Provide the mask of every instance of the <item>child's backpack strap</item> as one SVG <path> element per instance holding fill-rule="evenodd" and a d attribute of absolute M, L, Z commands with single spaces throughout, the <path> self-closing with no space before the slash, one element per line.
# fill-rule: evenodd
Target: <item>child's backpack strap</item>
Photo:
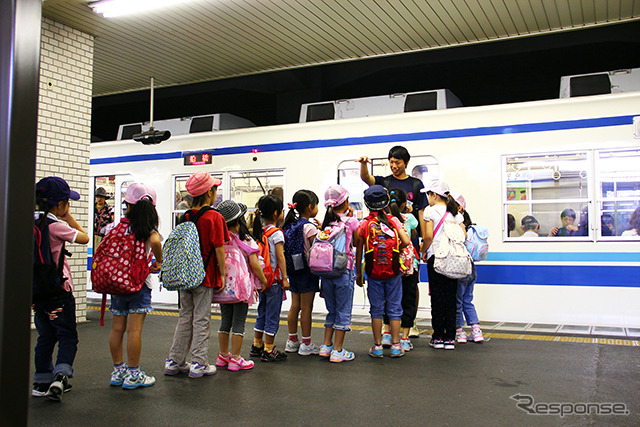
<path fill-rule="evenodd" d="M 272 227 L 268 229 L 263 229 L 263 237 L 265 238 L 266 242 L 267 253 L 270 254 L 268 238 L 278 231 L 282 231 L 282 229 L 276 227 Z M 273 276 L 274 281 L 282 280 L 283 276 L 281 271 L 277 263 L 277 259 L 275 260 L 270 260 L 270 265 L 275 267 L 273 268 L 274 278 Z M 271 281 L 267 289 L 272 285 Z M 275 261 L 275 265 L 274 262 L 271 261 Z"/>

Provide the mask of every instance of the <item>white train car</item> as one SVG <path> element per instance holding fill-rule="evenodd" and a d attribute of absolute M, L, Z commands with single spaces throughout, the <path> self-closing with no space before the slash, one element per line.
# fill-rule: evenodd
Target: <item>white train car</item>
<path fill-rule="evenodd" d="M 189 175 L 203 169 L 223 179 L 219 197 L 236 199 L 252 206 L 266 190 L 283 186 L 286 203 L 297 189 L 307 188 L 322 196 L 326 187 L 338 181 L 351 191 L 350 201 L 361 209 L 364 186 L 359 178 L 359 164 L 353 161 L 364 154 L 374 159 L 373 174 L 386 176 L 386 155 L 393 145 L 404 145 L 412 155 L 408 170 L 428 181 L 435 178 L 446 180 L 453 191 L 464 194 L 472 220 L 489 228 L 489 259 L 479 263 L 475 301 L 481 320 L 570 325 L 640 326 L 640 238 L 623 234 L 640 201 L 640 92 L 389 115 L 336 121 L 323 121 L 176 136 L 157 146 L 144 146 L 129 140 L 92 144 L 91 153 L 92 186 L 107 185 L 114 192 L 116 206 L 121 205 L 121 195 L 130 181 L 143 181 L 157 189 L 161 234 L 167 237 L 179 212 L 175 207 Z M 561 212 L 568 208 L 574 211 L 580 235 L 547 237 L 556 226 L 561 227 Z M 520 220 L 528 214 L 536 217 L 540 225 L 536 238 L 521 236 Z M 176 302 L 176 293 L 164 291 L 152 294 L 155 302 Z M 355 310 L 368 309 L 364 292 L 356 289 Z M 429 302 L 426 283 L 421 284 L 420 310 L 428 310 Z M 509 214 L 518 223 L 513 231 L 509 229 Z M 426 269 L 422 266 L 421 282 L 426 282 Z M 324 309 L 320 299 L 316 299 L 316 309 Z"/>

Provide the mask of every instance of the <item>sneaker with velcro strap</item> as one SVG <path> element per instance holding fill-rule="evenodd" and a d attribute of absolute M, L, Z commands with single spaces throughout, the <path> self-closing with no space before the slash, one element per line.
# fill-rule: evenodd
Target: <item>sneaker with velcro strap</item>
<path fill-rule="evenodd" d="M 332 350 L 330 357 L 330 362 L 337 363 L 339 363 L 347 361 L 351 361 L 355 359 L 355 354 L 343 348 L 339 353 L 337 350 Z"/>
<path fill-rule="evenodd" d="M 190 368 L 188 376 L 193 379 L 200 378 L 204 376 L 209 376 L 214 375 L 217 371 L 216 366 L 207 364 L 200 364 L 192 362 Z"/>
<path fill-rule="evenodd" d="M 45 394 L 45 397 L 51 400 L 56 401 L 61 401 L 63 392 L 68 392 L 71 388 L 71 384 L 70 384 L 67 376 L 61 374 L 57 374 L 54 380 Z"/>

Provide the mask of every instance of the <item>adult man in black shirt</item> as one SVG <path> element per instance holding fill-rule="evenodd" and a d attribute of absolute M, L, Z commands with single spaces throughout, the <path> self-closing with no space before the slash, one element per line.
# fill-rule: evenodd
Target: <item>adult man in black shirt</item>
<path fill-rule="evenodd" d="M 424 193 L 419 191 L 425 187 L 422 181 L 407 174 L 406 169 L 410 159 L 410 155 L 406 148 L 402 146 L 395 146 L 389 150 L 388 156 L 389 164 L 392 174 L 386 177 L 378 176 L 372 176 L 369 172 L 368 163 L 371 163 L 367 156 L 363 156 L 357 161 L 361 164 L 360 175 L 362 180 L 369 185 L 381 185 L 389 190 L 394 189 L 401 189 L 407 193 L 407 206 L 412 205 L 412 213 L 419 222 L 419 232 L 417 237 L 411 240 L 415 248 L 419 249 L 419 237 L 423 235 L 425 231 L 425 225 L 423 217 L 423 212 L 428 203 Z"/>

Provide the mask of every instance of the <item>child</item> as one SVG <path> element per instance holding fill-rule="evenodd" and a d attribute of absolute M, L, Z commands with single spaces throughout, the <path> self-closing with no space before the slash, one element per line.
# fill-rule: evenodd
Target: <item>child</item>
<path fill-rule="evenodd" d="M 64 253 L 64 242 L 85 244 L 89 243 L 89 236 L 70 213 L 69 199 L 79 200 L 80 196 L 77 192 L 70 190 L 68 183 L 60 177 L 45 177 L 36 184 L 36 202 L 38 210 L 35 214 L 35 218 L 40 220 L 40 228 L 45 227 L 48 221 L 49 233 L 49 241 L 53 260 L 58 264 L 62 253 L 63 263 L 63 275 L 66 279 L 63 284 L 63 294 L 55 300 L 35 301 L 32 307 L 34 312 L 34 321 L 38 335 L 35 351 L 35 371 L 32 395 L 36 397 L 44 396 L 55 401 L 60 401 L 63 393 L 72 389 L 68 379 L 73 377 L 73 364 L 77 350 L 78 337 L 76 327 L 75 299 L 73 295 L 73 284 L 70 269 Z M 55 366 L 51 363 L 56 342 L 58 346 L 57 358 Z"/>
<path fill-rule="evenodd" d="M 325 303 L 328 312 L 325 322 L 325 328 L 324 341 L 319 353 L 321 357 L 329 357 L 330 362 L 339 363 L 345 361 L 350 361 L 355 358 L 355 354 L 343 348 L 345 333 L 350 330 L 354 285 L 354 242 L 358 243 L 358 222 L 356 218 L 346 216 L 349 210 L 348 191 L 339 185 L 332 185 L 325 191 L 325 206 L 327 210 L 322 225 L 322 229 L 333 226 L 338 226 L 340 222 L 344 222 L 347 228 L 346 250 L 348 257 L 347 269 L 341 277 L 333 279 L 322 279 L 322 286 Z M 332 340 L 335 332 L 335 341 Z"/>
<path fill-rule="evenodd" d="M 222 321 L 218 333 L 220 352 L 217 357 L 216 366 L 225 367 L 230 371 L 247 370 L 254 368 L 254 362 L 245 360 L 240 355 L 244 334 L 249 300 L 230 304 L 220 303 Z M 263 287 L 267 285 L 267 280 L 257 257 L 258 247 L 249 234 L 244 218 L 247 209 L 245 205 L 231 200 L 225 200 L 219 204 L 217 209 L 226 221 L 230 236 L 229 245 L 233 245 L 241 251 L 245 258 L 250 270 L 261 283 Z M 253 300 L 253 277 L 248 277 L 251 283 L 250 300 Z M 231 353 L 229 353 L 229 336 L 232 332 L 231 344 Z M 234 280 L 239 279 L 235 276 Z"/>
<path fill-rule="evenodd" d="M 284 237 L 282 230 L 276 228 L 275 224 L 283 219 L 283 202 L 273 195 L 264 195 L 259 200 L 253 226 L 253 236 L 257 242 L 262 241 L 262 235 L 266 234 L 269 247 L 270 261 L 276 279 L 270 288 L 262 291 L 259 296 L 258 314 L 255 325 L 254 343 L 251 349 L 250 356 L 259 356 L 262 362 L 277 362 L 286 360 L 286 354 L 275 349 L 274 342 L 279 326 L 280 314 L 284 292 L 289 289 L 283 245 Z M 264 229 L 261 225 L 264 220 Z"/>
<path fill-rule="evenodd" d="M 415 255 L 412 256 L 413 270 L 413 274 L 406 276 L 402 276 L 402 308 L 401 325 L 402 331 L 401 346 L 405 352 L 413 349 L 413 346 L 409 338 L 410 330 L 413 326 L 417 313 L 417 289 L 419 280 L 418 273 L 419 264 Z M 414 237 L 417 233 L 418 222 L 413 215 L 404 213 L 406 208 L 407 200 L 406 193 L 400 189 L 393 189 L 389 191 L 390 197 L 389 209 L 391 214 L 403 224 L 405 230 L 410 237 Z M 384 317 L 385 331 L 382 336 L 382 343 L 383 347 L 390 347 L 392 343 L 392 337 L 388 327 L 389 325 L 389 319 L 386 314 Z M 412 252 L 414 251 L 412 244 L 410 247 Z"/>
<path fill-rule="evenodd" d="M 410 243 L 410 239 L 397 219 L 386 214 L 384 210 L 389 203 L 389 195 L 386 189 L 379 185 L 373 185 L 364 192 L 364 203 L 371 212 L 369 216 L 362 221 L 358 229 L 359 238 L 357 244 L 356 260 L 357 282 L 359 286 L 363 286 L 363 278 L 361 266 L 364 245 L 366 252 L 365 266 L 367 270 L 368 282 L 368 293 L 374 340 L 374 344 L 369 351 L 369 356 L 378 358 L 383 357 L 383 348 L 381 342 L 382 326 L 385 309 L 389 317 L 392 337 L 391 357 L 400 357 L 405 355 L 400 343 L 400 321 L 402 313 L 401 299 L 402 295 L 402 281 L 401 283 L 399 252 Z"/>
<path fill-rule="evenodd" d="M 224 245 L 229 239 L 228 229 L 223 217 L 210 207 L 215 201 L 218 187 L 222 182 L 201 170 L 190 177 L 186 184 L 187 192 L 193 196 L 192 209 L 184 214 L 188 220 L 201 209 L 208 209 L 200 217 L 196 224 L 199 235 L 203 261 L 208 260 L 205 264 L 205 278 L 200 286 L 193 289 L 179 291 L 180 305 L 179 318 L 169 356 L 165 363 L 165 375 L 175 375 L 182 372 L 189 372 L 189 378 L 198 378 L 215 374 L 216 367 L 207 363 L 208 357 L 209 333 L 211 313 L 211 303 L 213 292 L 222 289 L 225 284 L 225 256 Z M 185 363 L 188 350 L 192 351 L 190 367 Z"/>
<path fill-rule="evenodd" d="M 142 343 L 141 334 L 146 314 L 153 310 L 151 306 L 151 293 L 153 286 L 149 275 L 141 289 L 133 294 L 119 295 L 112 295 L 110 310 L 114 316 L 109 341 L 109 346 L 114 366 L 114 370 L 111 375 L 110 386 L 121 386 L 125 389 L 133 389 L 155 385 L 155 378 L 140 370 L 139 364 Z M 162 256 L 161 238 L 157 230 L 159 221 L 155 206 L 156 200 L 156 193 L 154 189 L 141 183 L 134 183 L 128 186 L 125 197 L 126 209 L 125 217 L 130 221 L 128 233 L 134 233 L 137 241 L 145 242 L 145 257 L 152 251 L 155 259 L 150 268 L 150 273 L 157 273 L 161 270 Z M 123 342 L 125 331 L 127 335 L 127 364 L 123 358 Z M 114 228 L 112 223 L 107 228 L 106 235 Z"/>
<path fill-rule="evenodd" d="M 458 286 L 456 298 L 457 300 L 456 326 L 456 341 L 459 343 L 466 343 L 468 339 L 478 343 L 485 341 L 479 325 L 479 319 L 473 302 L 473 295 L 474 285 L 477 278 L 477 272 L 475 264 L 472 260 L 472 272 L 468 276 L 458 280 Z M 461 194 L 452 194 L 459 206 L 459 211 L 463 216 L 465 229 L 468 230 L 473 223 L 466 209 L 466 202 L 464 198 Z M 468 326 L 469 324 L 472 328 L 471 334 L 467 335 L 463 328 L 465 321 L 465 317 Z"/>
<path fill-rule="evenodd" d="M 426 231 L 423 244 L 423 257 L 427 262 L 431 301 L 433 335 L 429 345 L 436 349 L 455 350 L 456 320 L 456 295 L 458 283 L 456 279 L 452 279 L 436 272 L 434 268 L 435 257 L 434 255 L 435 247 L 439 244 L 442 233 L 444 221 L 452 221 L 459 225 L 464 230 L 463 218 L 458 211 L 458 205 L 449 194 L 449 189 L 446 183 L 438 181 L 433 181 L 426 191 L 429 205 L 424 212 L 424 219 L 426 226 Z"/>
<path fill-rule="evenodd" d="M 303 356 L 319 354 L 319 347 L 311 343 L 311 319 L 315 295 L 319 290 L 319 278 L 309 271 L 308 263 L 302 260 L 303 265 L 301 269 L 294 271 L 288 269 L 291 297 L 291 305 L 288 315 L 288 330 L 289 334 L 285 348 L 286 352 L 296 352 Z M 283 230 L 287 239 L 299 237 L 303 242 L 296 242 L 286 241 L 285 250 L 286 255 L 286 247 L 294 247 L 301 245 L 307 262 L 309 249 L 318 232 L 316 225 L 308 221 L 313 218 L 318 214 L 318 196 L 311 190 L 298 190 L 293 197 L 293 204 L 289 204 L 289 211 L 285 219 Z M 302 344 L 298 338 L 298 318 L 299 314 L 302 334 Z M 297 232 L 299 227 L 303 228 Z"/>
<path fill-rule="evenodd" d="M 524 233 L 519 237 L 528 238 L 533 238 L 531 237 L 537 238 L 539 235 L 539 224 L 536 218 L 531 215 L 526 215 L 521 220 L 521 227 Z"/>

